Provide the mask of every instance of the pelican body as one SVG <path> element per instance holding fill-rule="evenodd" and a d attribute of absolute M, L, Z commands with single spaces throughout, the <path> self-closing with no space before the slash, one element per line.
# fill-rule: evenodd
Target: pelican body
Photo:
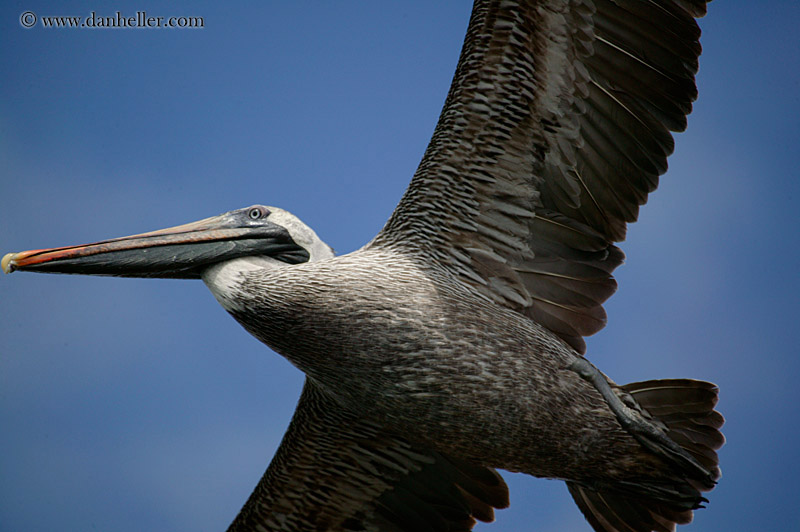
<path fill-rule="evenodd" d="M 335 397 L 346 409 L 364 413 L 397 432 L 439 450 L 483 463 L 491 456 L 495 461 L 486 465 L 548 477 L 577 479 L 586 474 L 598 476 L 618 467 L 622 471 L 639 445 L 620 428 L 610 409 L 593 412 L 602 399 L 595 389 L 568 368 L 578 355 L 535 323 L 478 297 L 436 267 L 421 266 L 400 251 L 372 249 L 294 267 L 275 266 L 275 270 L 251 269 L 245 258 L 214 266 L 203 278 L 222 305 L 253 335 L 290 360 L 324 390 L 336 390 Z M 303 279 L 314 279 L 312 287 Z"/>
<path fill-rule="evenodd" d="M 617 287 L 610 273 L 623 261 L 617 242 L 664 170 L 673 141 L 668 131 L 682 129 L 693 98 L 699 32 L 693 18 L 704 13 L 704 2 L 528 1 L 477 1 L 453 84 L 433 138 L 404 198 L 382 231 L 362 249 L 339 257 L 310 228 L 282 208 L 255 205 L 182 226 L 90 244 L 6 254 L 2 269 L 123 276 L 202 279 L 222 306 L 251 334 L 289 360 L 308 377 L 294 418 L 275 458 L 229 530 L 320 531 L 427 531 L 471 530 L 475 520 L 492 521 L 495 509 L 508 506 L 508 490 L 495 468 L 565 480 L 576 503 L 596 531 L 667 531 L 688 522 L 720 475 L 716 451 L 722 444 L 722 417 L 714 410 L 718 389 L 711 383 L 679 379 L 617 385 L 584 358 L 584 337 L 605 325 L 602 304 Z"/>

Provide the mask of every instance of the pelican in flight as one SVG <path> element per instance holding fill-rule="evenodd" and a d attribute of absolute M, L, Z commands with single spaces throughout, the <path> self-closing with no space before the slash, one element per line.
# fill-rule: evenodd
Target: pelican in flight
<path fill-rule="evenodd" d="M 361 249 L 339 257 L 308 227 L 284 209 L 255 205 L 177 227 L 83 245 L 10 253 L 2 258 L 2 270 L 136 277 L 202 279 L 218 301 L 246 330 L 306 373 L 305 385 L 290 426 L 266 472 L 228 530 L 415 532 L 466 531 L 508 505 L 508 490 L 496 468 L 565 481 L 576 504 L 596 532 L 670 531 L 690 520 L 720 476 L 716 451 L 723 443 L 716 385 L 689 379 L 652 380 L 619 386 L 586 359 L 584 337 L 600 330 L 607 320 L 602 305 L 617 288 L 612 273 L 624 258 L 617 245 L 665 170 L 674 143 L 670 131 L 683 131 L 696 91 L 700 31 L 694 18 L 704 15 L 706 0 L 476 0 L 451 88 L 430 143 L 404 196 L 383 229 Z"/>

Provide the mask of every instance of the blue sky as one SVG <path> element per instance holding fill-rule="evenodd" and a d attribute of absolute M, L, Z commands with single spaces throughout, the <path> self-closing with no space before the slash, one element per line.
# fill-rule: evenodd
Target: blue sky
<path fill-rule="evenodd" d="M 28 2 L 3 2 L 0 13 L 0 253 L 92 241 L 180 224 L 255 203 L 278 205 L 296 213 L 340 253 L 356 250 L 379 230 L 403 192 L 431 135 L 454 69 L 470 10 L 468 4 L 451 2 L 279 2 L 239 7 L 183 2 L 151 3 Z M 800 130 L 800 65 L 797 32 L 800 6 L 795 0 L 761 2 L 713 1 L 703 27 L 699 98 L 665 177 L 623 245 L 628 262 L 616 271 L 620 289 L 608 303 L 609 326 L 589 340 L 589 358 L 618 382 L 664 377 L 696 377 L 719 383 L 728 442 L 721 452 L 723 479 L 689 530 L 797 530 L 800 526 L 796 497 L 800 464 L 797 325 L 800 284 L 797 147 Z M 224 530 L 264 470 L 287 425 L 302 383 L 302 374 L 241 330 L 200 282 L 91 278 L 21 274 L 0 277 L 0 530 L 64 531 Z M 508 474 L 512 506 L 482 531 L 590 531 L 561 483 Z M 129 17 L 142 9 L 155 16 L 203 16 L 203 30 L 61 30 L 20 27 L 20 13 L 29 10 L 40 15 L 113 15 L 117 9 Z"/>

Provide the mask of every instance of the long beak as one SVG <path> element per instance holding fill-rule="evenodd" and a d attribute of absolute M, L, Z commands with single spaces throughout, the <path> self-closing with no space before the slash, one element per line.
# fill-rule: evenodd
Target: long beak
<path fill-rule="evenodd" d="M 256 224 L 244 222 L 236 210 L 222 215 L 175 227 L 83 245 L 31 250 L 6 254 L 0 263 L 4 272 L 9 273 L 17 270 L 38 272 L 138 277 L 199 278 L 203 270 L 212 264 L 247 255 L 269 255 L 296 252 L 297 247 L 283 227 L 267 222 Z M 286 262 L 303 262 L 302 257 L 295 261 Z"/>

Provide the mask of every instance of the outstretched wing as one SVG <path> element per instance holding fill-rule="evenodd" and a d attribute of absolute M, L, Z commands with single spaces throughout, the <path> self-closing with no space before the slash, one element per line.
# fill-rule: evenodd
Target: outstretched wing
<path fill-rule="evenodd" d="M 229 532 L 264 530 L 272 532 L 305 530 L 320 532 L 451 532 L 472 530 L 475 520 L 493 521 L 493 508 L 508 507 L 508 490 L 502 478 L 493 469 L 477 466 L 411 445 L 407 442 L 386 432 L 379 426 L 347 413 L 311 382 L 307 380 L 291 424 L 271 464 L 230 528 Z"/>
<path fill-rule="evenodd" d="M 625 239 L 626 224 L 636 220 L 639 208 L 655 188 L 674 145 L 670 131 L 683 131 L 696 91 L 694 80 L 700 52 L 699 29 L 694 19 L 705 14 L 705 0 L 551 0 L 531 1 L 477 0 L 448 97 L 431 141 L 412 182 L 389 222 L 370 245 L 402 247 L 405 252 L 437 260 L 487 297 L 519 311 L 557 334 L 580 352 L 586 351 L 583 338 L 603 328 L 607 317 L 601 305 L 617 289 L 611 273 L 622 262 L 623 254 L 613 243 Z"/>

